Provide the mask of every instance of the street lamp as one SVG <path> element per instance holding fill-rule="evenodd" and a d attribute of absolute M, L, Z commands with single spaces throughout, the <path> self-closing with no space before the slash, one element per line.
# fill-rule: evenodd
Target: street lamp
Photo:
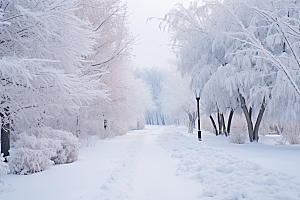
<path fill-rule="evenodd" d="M 201 141 L 201 137 L 200 122 L 200 112 L 199 108 L 200 94 L 200 90 L 197 94 L 197 92 L 195 89 L 195 94 L 197 102 L 197 108 L 198 122 L 198 140 Z"/>

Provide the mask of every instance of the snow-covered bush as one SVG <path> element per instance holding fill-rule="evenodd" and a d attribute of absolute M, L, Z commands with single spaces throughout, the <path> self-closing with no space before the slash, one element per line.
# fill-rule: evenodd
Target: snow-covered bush
<path fill-rule="evenodd" d="M 55 142 L 54 140 L 43 138 L 37 138 L 32 135 L 28 135 L 25 133 L 23 133 L 18 136 L 18 140 L 14 143 L 14 147 L 10 151 L 10 155 L 8 159 L 8 162 L 11 172 L 16 174 L 25 175 L 34 173 L 42 171 L 46 168 L 55 163 L 50 159 L 56 155 L 55 148 L 59 147 L 58 141 Z"/>
<path fill-rule="evenodd" d="M 292 145 L 296 144 L 300 144 L 300 126 L 299 124 L 291 123 L 286 123 L 283 128 L 281 133 L 282 135 L 281 139 L 276 143 L 283 145 L 287 143 L 288 143 Z"/>
<path fill-rule="evenodd" d="M 247 134 L 246 133 L 236 132 L 232 132 L 229 137 L 229 141 L 230 143 L 243 144 L 245 143 L 247 136 Z"/>
<path fill-rule="evenodd" d="M 10 154 L 8 161 L 12 173 L 19 174 L 23 175 L 30 174 L 42 171 L 49 166 L 55 164 L 61 164 L 74 162 L 78 159 L 80 144 L 78 138 L 71 133 L 59 130 L 55 130 L 47 127 L 46 128 L 32 129 L 26 133 L 22 133 L 18 135 L 18 139 L 14 144 L 14 148 L 11 149 Z"/>
<path fill-rule="evenodd" d="M 284 127 L 283 132 L 283 137 L 287 139 L 286 140 L 290 143 L 289 144 L 293 145 L 294 144 L 300 144 L 300 126 L 299 124 L 292 123 L 288 124 L 288 125 Z"/>
<path fill-rule="evenodd" d="M 300 138 L 299 133 L 297 134 L 298 133 L 293 133 L 287 136 L 287 141 L 288 139 L 289 144 L 293 145 L 296 144 L 300 144 Z"/>
<path fill-rule="evenodd" d="M 53 141 L 49 141 L 49 146 L 54 148 L 56 152 L 55 156 L 51 157 L 51 160 L 56 164 L 60 164 L 71 163 L 77 160 L 78 159 L 80 144 L 79 139 L 75 136 L 72 133 L 60 130 L 55 130 L 49 127 L 44 127 L 46 128 L 35 129 L 31 132 L 38 138 L 45 138 L 55 140 Z M 59 146 L 53 145 L 53 146 L 50 144 L 54 144 L 58 141 L 60 145 Z"/>
<path fill-rule="evenodd" d="M 9 167 L 8 166 L 4 161 L 3 155 L 1 153 L 0 155 L 0 184 L 1 182 L 1 177 L 2 175 L 6 175 L 9 171 Z"/>

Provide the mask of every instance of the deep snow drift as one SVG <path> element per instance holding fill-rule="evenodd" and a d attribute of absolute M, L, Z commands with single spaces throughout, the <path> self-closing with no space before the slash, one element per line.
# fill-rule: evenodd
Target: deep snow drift
<path fill-rule="evenodd" d="M 95 146 L 82 148 L 77 162 L 66 165 L 58 165 L 52 166 L 43 172 L 27 176 L 13 175 L 2 176 L 4 183 L 0 187 L 0 199 L 55 199 L 59 200 L 94 199 L 106 200 L 123 199 L 146 200 L 220 199 L 277 200 L 295 200 L 300 199 L 300 146 L 284 146 L 261 144 L 248 144 L 242 145 L 230 144 L 225 137 L 217 137 L 204 131 L 202 142 L 198 142 L 195 135 L 187 134 L 187 128 L 168 126 L 147 126 L 145 130 L 139 131 L 131 131 L 124 136 L 98 141 Z M 270 137 L 262 137 L 260 141 L 270 144 L 274 139 Z"/>

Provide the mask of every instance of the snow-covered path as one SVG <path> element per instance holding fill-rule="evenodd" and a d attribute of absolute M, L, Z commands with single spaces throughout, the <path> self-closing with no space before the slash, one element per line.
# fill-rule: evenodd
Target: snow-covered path
<path fill-rule="evenodd" d="M 198 183 L 192 182 L 185 177 L 173 176 L 176 169 L 177 160 L 172 159 L 165 150 L 158 146 L 158 142 L 157 139 L 159 135 L 164 133 L 168 131 L 163 128 L 158 129 L 154 126 L 150 132 L 145 134 L 146 140 L 143 142 L 143 146 L 140 152 L 141 159 L 138 165 L 138 168 L 136 172 L 135 186 L 132 198 L 134 200 L 153 200 L 157 199 L 174 200 L 179 200 L 188 199 L 190 200 L 197 199 L 198 192 L 201 187 Z"/>
<path fill-rule="evenodd" d="M 231 200 L 235 199 L 252 200 L 300 200 L 300 190 L 299 175 L 295 174 L 296 178 L 270 169 L 267 165 L 261 165 L 227 152 L 226 145 L 223 145 L 224 150 L 202 142 L 198 142 L 193 135 L 179 133 L 181 129 L 171 126 L 147 126 L 146 130 L 136 131 L 130 131 L 127 135 L 97 142 L 95 146 L 82 148 L 78 162 L 67 165 L 59 165 L 50 167 L 46 171 L 28 176 L 8 175 L 3 177 L 4 186 L 0 186 L 0 199 L 11 200 L 15 199 L 46 200 L 75 200 L 79 199 L 86 200 L 113 200 L 117 199 L 124 200 L 187 200 L 202 199 Z M 300 153 L 294 153 L 296 164 L 290 168 L 296 168 Z M 279 159 L 276 163 L 285 162 Z M 245 150 L 247 146 L 240 146 Z M 300 148 L 294 148 L 299 152 Z"/>

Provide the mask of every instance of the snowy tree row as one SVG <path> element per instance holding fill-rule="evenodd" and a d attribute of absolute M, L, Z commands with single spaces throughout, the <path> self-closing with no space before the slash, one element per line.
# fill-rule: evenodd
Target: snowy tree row
<path fill-rule="evenodd" d="M 165 115 L 165 111 L 163 110 L 162 105 L 159 99 L 160 94 L 163 92 L 162 89 L 162 82 L 170 77 L 165 70 L 153 67 L 154 68 L 146 69 L 148 68 L 142 69 L 137 69 L 135 72 L 135 76 L 143 80 L 147 85 L 150 89 L 151 93 L 151 97 L 150 98 L 154 103 L 154 105 L 148 109 L 147 110 L 145 114 L 146 122 L 146 124 L 153 125 L 165 125 L 169 124 L 169 120 L 168 119 Z"/>
<path fill-rule="evenodd" d="M 97 134 L 103 137 L 108 137 L 125 134 L 127 130 L 135 128 L 139 129 L 143 129 L 145 125 L 145 120 L 144 113 L 149 109 L 153 109 L 153 103 L 150 97 L 150 92 L 147 86 L 139 79 L 135 78 L 133 69 L 129 63 L 131 56 L 131 47 L 134 43 L 134 39 L 129 32 L 128 21 L 128 14 L 127 5 L 118 0 L 82 0 L 81 4 L 82 8 L 78 13 L 81 18 L 86 19 L 92 22 L 92 28 L 99 36 L 96 40 L 97 44 L 94 46 L 93 53 L 88 58 L 89 62 L 86 63 L 87 68 L 84 73 L 91 75 L 102 83 L 109 92 L 109 101 L 102 98 L 95 101 L 89 106 L 80 108 L 81 115 L 79 118 L 81 128 L 79 134 Z"/>
<path fill-rule="evenodd" d="M 300 95 L 299 88 L 299 69 L 300 65 L 299 56 L 299 11 L 300 1 L 268 0 L 264 1 L 236 0 L 193 2 L 187 7 L 178 4 L 162 19 L 160 27 L 169 31 L 174 51 L 178 58 L 178 69 L 191 77 L 190 85 L 192 90 L 201 92 L 201 100 L 205 114 L 210 117 L 216 134 L 229 133 L 233 113 L 243 114 L 247 122 L 249 137 L 250 141 L 258 141 L 258 131 L 261 121 L 264 117 L 276 122 L 279 127 L 284 129 L 286 122 L 299 123 L 299 99 Z M 218 129 L 213 117 L 217 113 Z M 225 115 L 229 115 L 227 124 L 225 121 Z"/>
<path fill-rule="evenodd" d="M 120 0 L 49 0 L 45 1 L 35 0 L 0 0 L 0 80 L 1 102 L 0 106 L 1 124 L 1 152 L 7 157 L 11 139 L 13 148 L 28 148 L 32 151 L 42 151 L 41 147 L 34 145 L 34 138 L 46 138 L 48 145 L 63 140 L 58 137 L 48 137 L 49 134 L 70 132 L 81 139 L 86 139 L 91 135 L 97 135 L 102 138 L 116 135 L 125 134 L 127 130 L 135 128 L 143 128 L 145 123 L 144 112 L 153 106 L 148 88 L 142 81 L 135 78 L 128 62 L 131 55 L 130 48 L 134 41 L 128 29 L 128 13 L 126 4 L 122 4 Z M 9 160 L 15 160 L 19 157 L 29 156 L 30 152 L 16 149 L 12 152 L 19 152 Z M 31 138 L 33 143 L 26 147 L 19 145 L 21 138 L 26 139 Z M 30 156 L 37 159 L 41 156 L 50 154 L 34 152 Z M 75 140 L 70 134 L 62 141 Z M 32 169 L 23 173 L 31 173 L 39 170 Z M 51 127 L 49 131 L 45 134 L 45 127 Z M 24 133 L 29 137 L 19 136 Z M 46 145 L 44 149 L 52 149 Z M 75 145 L 72 151 L 77 151 Z M 45 162 L 50 163 L 48 157 Z"/>

